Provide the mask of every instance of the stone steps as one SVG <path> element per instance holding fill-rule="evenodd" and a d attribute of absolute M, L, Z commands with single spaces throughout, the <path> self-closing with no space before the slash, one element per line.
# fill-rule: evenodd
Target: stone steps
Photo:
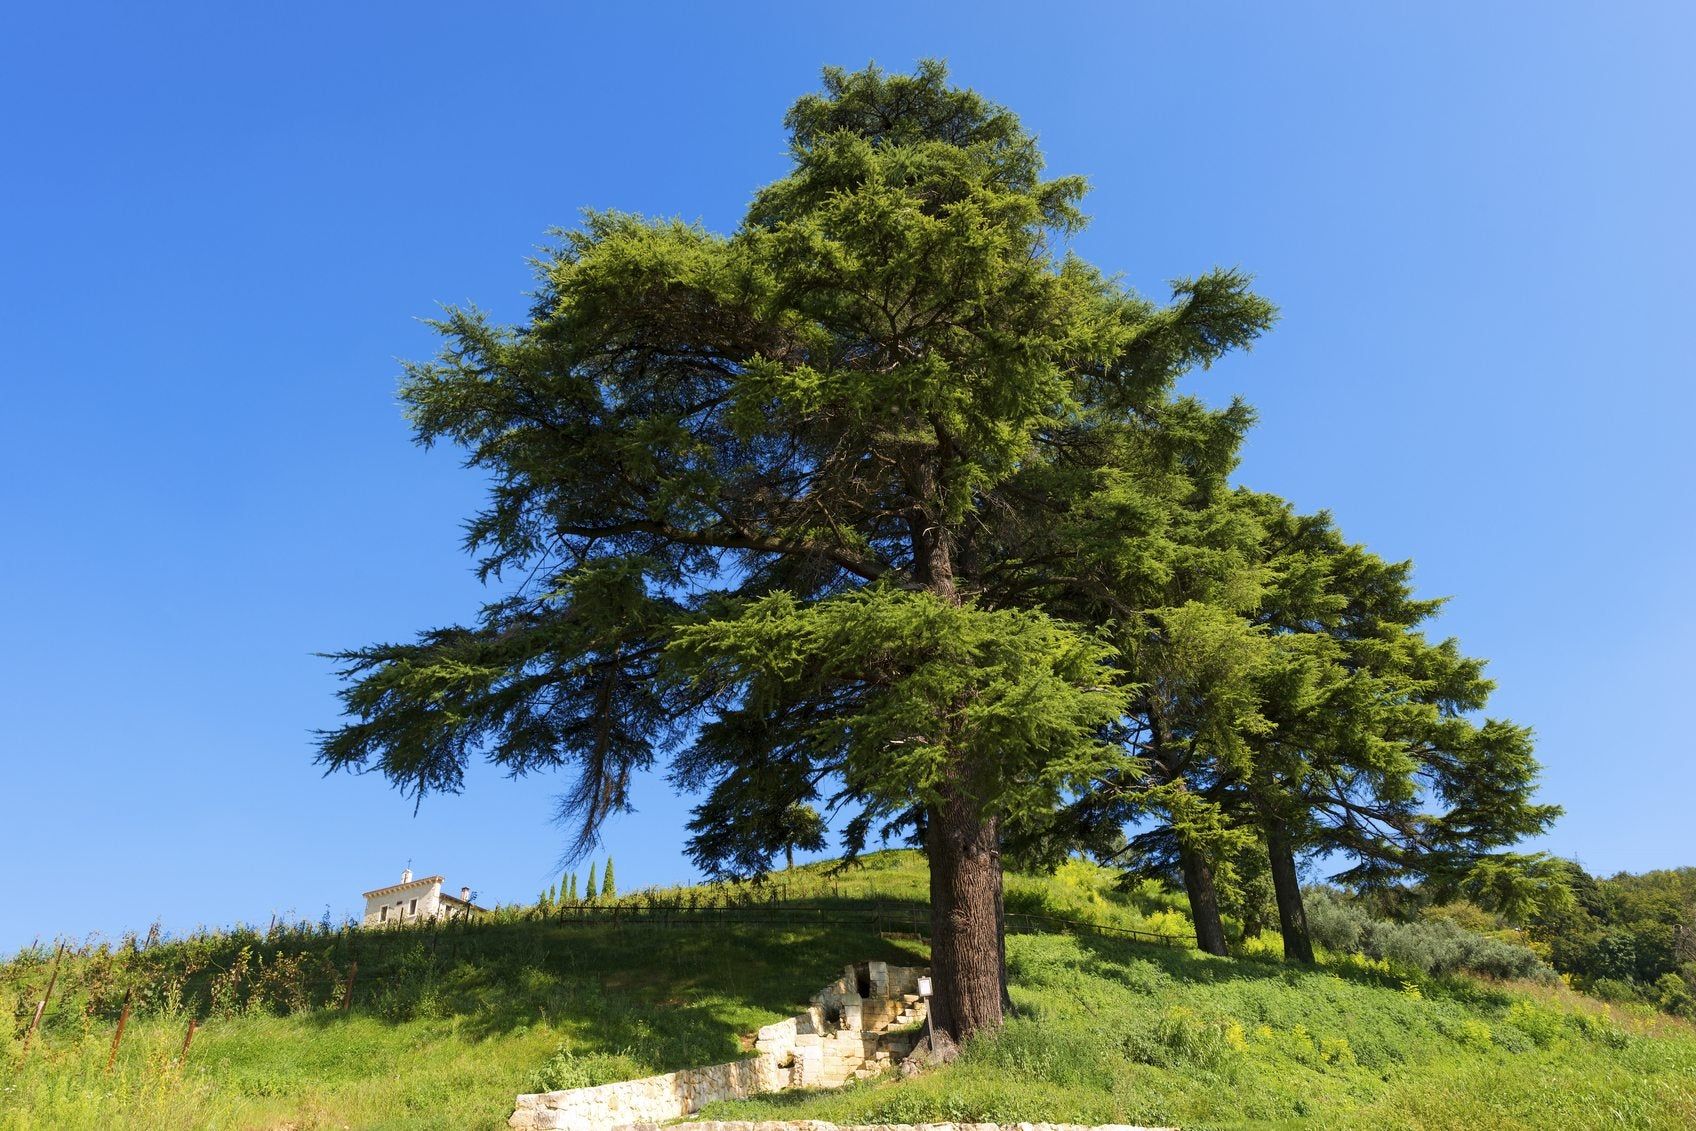
<path fill-rule="evenodd" d="M 927 1004 L 918 994 L 899 991 L 915 988 L 924 971 L 875 961 L 846 968 L 845 975 L 813 997 L 804 1013 L 759 1028 L 753 1059 L 605 1085 L 519 1096 L 508 1126 L 521 1131 L 581 1131 L 629 1126 L 648 1126 L 694 1114 L 704 1103 L 793 1087 L 834 1087 L 883 1075 L 906 1058 L 921 1035 Z"/>
<path fill-rule="evenodd" d="M 921 1006 L 916 1008 L 908 1004 L 898 1014 L 889 1020 L 877 1026 L 871 1031 L 877 1033 L 886 1033 L 915 1026 L 922 1023 L 925 1018 L 925 1009 Z"/>

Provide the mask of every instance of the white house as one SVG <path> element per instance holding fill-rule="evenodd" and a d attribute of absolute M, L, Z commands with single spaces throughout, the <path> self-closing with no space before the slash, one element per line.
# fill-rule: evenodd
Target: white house
<path fill-rule="evenodd" d="M 409 867 L 403 871 L 400 883 L 365 892 L 366 907 L 362 922 L 364 926 L 383 926 L 437 918 L 458 918 L 486 910 L 471 903 L 472 893 L 470 887 L 462 887 L 457 898 L 442 892 L 443 876 L 435 875 L 414 879 Z"/>

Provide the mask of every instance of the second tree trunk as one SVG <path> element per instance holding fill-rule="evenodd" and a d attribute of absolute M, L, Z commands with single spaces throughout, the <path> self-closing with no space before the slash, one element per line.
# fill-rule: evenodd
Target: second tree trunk
<path fill-rule="evenodd" d="M 1265 820 L 1264 826 L 1286 961 L 1312 964 L 1315 960 L 1290 838 L 1282 821 L 1274 816 Z"/>
<path fill-rule="evenodd" d="M 1221 956 L 1228 955 L 1226 940 L 1215 888 L 1212 868 L 1204 855 L 1198 850 L 1186 846 L 1180 838 L 1178 855 L 1195 930 L 1198 947 L 1206 953 Z"/>

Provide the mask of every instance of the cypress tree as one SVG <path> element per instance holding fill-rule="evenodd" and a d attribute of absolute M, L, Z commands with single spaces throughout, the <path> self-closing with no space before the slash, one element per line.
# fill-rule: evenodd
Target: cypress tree
<path fill-rule="evenodd" d="M 604 868 L 601 894 L 602 900 L 611 901 L 616 900 L 617 892 L 615 880 L 613 859 L 609 855 L 606 859 Z"/>
<path fill-rule="evenodd" d="M 597 902 L 597 876 L 595 863 L 591 862 L 587 879 L 585 901 L 591 903 Z"/>

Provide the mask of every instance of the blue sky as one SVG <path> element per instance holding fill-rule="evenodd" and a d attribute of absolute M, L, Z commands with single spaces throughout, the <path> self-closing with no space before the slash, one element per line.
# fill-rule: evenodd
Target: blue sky
<path fill-rule="evenodd" d="M 1208 398 L 1243 393 L 1262 413 L 1239 480 L 1336 514 L 1345 531 L 1389 557 L 1413 557 L 1423 593 L 1453 595 L 1443 622 L 1501 683 L 1493 710 L 1537 728 L 1548 796 L 1568 813 L 1542 845 L 1603 872 L 1696 863 L 1688 815 L 1696 784 L 1686 712 L 1696 618 L 1696 460 L 1691 453 L 1696 171 L 1696 10 L 1682 4 L 1166 5 L 989 5 L 300 5 L 10 5 L 0 20 L 0 329 L 4 419 L 0 780 L 0 950 L 37 936 L 348 912 L 407 863 L 498 899 L 529 899 L 549 878 L 562 838 L 548 820 L 558 783 L 473 772 L 467 793 L 411 805 L 374 778 L 320 777 L 309 732 L 335 722 L 334 678 L 317 651 L 394 638 L 470 615 L 482 597 L 458 538 L 481 488 L 450 451 L 414 449 L 395 400 L 399 362 L 434 350 L 420 319 L 444 302 L 474 301 L 509 319 L 523 313 L 528 254 L 583 206 L 615 207 L 733 227 L 754 189 L 784 170 L 782 112 L 826 64 L 903 66 L 936 55 L 1039 132 L 1053 169 L 1093 181 L 1080 253 L 1146 291 L 1218 263 L 1250 269 L 1284 316 L 1265 343 L 1190 383 Z M 688 878 L 679 849 L 687 807 L 655 779 L 606 836 L 623 887 Z"/>

